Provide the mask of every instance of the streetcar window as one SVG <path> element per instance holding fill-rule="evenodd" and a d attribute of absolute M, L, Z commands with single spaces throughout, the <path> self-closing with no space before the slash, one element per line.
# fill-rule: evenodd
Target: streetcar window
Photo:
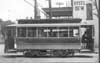
<path fill-rule="evenodd" d="M 24 27 L 20 28 L 18 28 L 18 35 L 17 33 L 18 37 L 26 37 L 26 28 Z"/>
<path fill-rule="evenodd" d="M 79 36 L 79 27 L 37 27 L 39 28 L 33 27 L 27 27 L 29 28 L 23 27 L 19 27 L 21 28 L 18 28 L 17 32 L 17 36 L 20 37 L 27 37 L 25 36 L 30 37 L 75 37 Z"/>
<path fill-rule="evenodd" d="M 71 27 L 69 30 L 69 37 L 73 37 L 73 29 Z"/>
<path fill-rule="evenodd" d="M 28 33 L 27 31 L 28 37 L 36 37 L 36 28 L 31 28 L 33 27 L 27 29 Z"/>
<path fill-rule="evenodd" d="M 59 30 L 59 37 L 68 37 L 68 27 L 60 27 Z"/>
<path fill-rule="evenodd" d="M 69 37 L 75 37 L 79 35 L 79 28 L 77 27 L 69 27 Z"/>
<path fill-rule="evenodd" d="M 74 38 L 75 37 L 79 36 L 79 30 L 78 29 L 74 29 L 73 34 L 74 34 Z"/>
<path fill-rule="evenodd" d="M 7 36 L 10 36 L 11 38 L 12 34 L 11 30 L 7 30 Z"/>
<path fill-rule="evenodd" d="M 38 28 L 38 37 L 47 37 L 47 33 L 48 31 L 46 27 L 41 27 L 43 28 Z"/>
<path fill-rule="evenodd" d="M 55 27 L 48 27 L 48 30 L 50 30 L 48 33 L 48 37 L 57 37 L 58 35 L 58 29 Z"/>

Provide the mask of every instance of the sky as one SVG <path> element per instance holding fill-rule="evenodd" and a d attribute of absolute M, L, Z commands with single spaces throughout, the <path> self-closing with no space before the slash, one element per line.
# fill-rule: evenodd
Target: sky
<path fill-rule="evenodd" d="M 14 21 L 18 19 L 25 19 L 27 17 L 34 17 L 34 8 L 27 3 L 23 0 L 0 0 L 0 18 L 4 20 L 10 20 Z M 69 4 L 70 0 L 56 0 L 52 0 L 52 6 L 54 7 L 58 7 L 58 5 L 56 5 L 56 2 L 61 2 L 64 4 L 61 6 L 70 6 L 70 2 Z M 48 7 L 48 1 L 46 0 L 37 0 L 40 6 L 43 7 Z M 25 0 L 29 2 L 33 5 L 34 5 L 34 0 Z M 67 1 L 67 5 L 66 2 Z M 69 2 L 68 3 L 68 1 L 69 1 Z"/>
<path fill-rule="evenodd" d="M 30 17 L 34 18 L 34 8 L 23 0 L 0 0 L 0 19 L 3 19 L 4 21 L 8 20 L 15 21 L 18 19 L 25 19 L 26 17 Z M 71 0 L 52 0 L 52 7 L 60 7 L 55 3 L 60 2 L 64 3 L 62 4 L 64 5 L 60 5 L 63 7 L 68 6 L 68 7 L 71 6 Z M 48 7 L 48 0 L 37 0 L 39 4 L 39 6 L 44 7 Z M 29 2 L 34 6 L 34 0 L 25 0 Z M 96 12 L 95 10 L 94 12 Z"/>

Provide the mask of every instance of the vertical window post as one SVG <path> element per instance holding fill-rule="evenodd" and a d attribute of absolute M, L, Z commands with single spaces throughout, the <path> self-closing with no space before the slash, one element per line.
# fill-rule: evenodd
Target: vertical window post
<path fill-rule="evenodd" d="M 18 37 L 18 31 L 17 33 L 18 29 L 17 31 L 18 28 L 16 26 L 16 37 Z"/>
<path fill-rule="evenodd" d="M 69 33 L 70 29 L 68 26 L 68 37 L 70 37 Z"/>
<path fill-rule="evenodd" d="M 47 39 L 49 36 L 48 31 L 47 32 Z M 47 26 L 47 30 L 49 30 L 48 28 Z"/>
<path fill-rule="evenodd" d="M 80 38 L 81 36 L 81 27 L 80 25 L 78 29 L 80 30 L 78 30 L 79 36 Z"/>
<path fill-rule="evenodd" d="M 26 27 L 26 39 L 28 36 L 28 27 Z"/>
<path fill-rule="evenodd" d="M 11 29 L 11 37 L 13 37 L 13 29 Z"/>
<path fill-rule="evenodd" d="M 38 26 L 36 29 L 36 36 L 38 39 Z"/>
<path fill-rule="evenodd" d="M 57 31 L 57 36 L 59 39 L 59 30 L 60 32 L 59 27 L 57 27 L 58 33 Z"/>

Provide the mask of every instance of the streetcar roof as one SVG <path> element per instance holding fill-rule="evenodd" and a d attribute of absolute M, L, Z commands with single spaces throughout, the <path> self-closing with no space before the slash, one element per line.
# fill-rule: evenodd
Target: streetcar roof
<path fill-rule="evenodd" d="M 68 23 L 67 24 L 65 23 L 61 23 L 57 24 L 59 23 L 55 24 L 49 24 L 45 23 L 47 24 L 15 24 L 9 25 L 7 26 L 14 27 L 56 27 L 69 26 L 80 26 L 80 24 L 78 23 L 70 23 L 72 24 Z"/>

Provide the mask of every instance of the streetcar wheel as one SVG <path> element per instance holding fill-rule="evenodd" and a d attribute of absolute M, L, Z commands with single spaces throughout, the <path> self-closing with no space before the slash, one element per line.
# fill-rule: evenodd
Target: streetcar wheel
<path fill-rule="evenodd" d="M 36 57 L 41 55 L 38 53 L 41 51 L 32 51 L 32 56 Z"/>
<path fill-rule="evenodd" d="M 71 54 L 73 57 L 75 53 L 73 52 Z"/>
<path fill-rule="evenodd" d="M 71 50 L 71 51 L 70 55 L 73 56 L 74 56 L 75 53 L 74 50 Z"/>
<path fill-rule="evenodd" d="M 24 55 L 27 57 L 31 57 L 32 56 L 31 52 L 24 52 Z"/>
<path fill-rule="evenodd" d="M 40 51 L 39 54 L 40 56 L 44 56 L 48 53 L 45 51 Z"/>
<path fill-rule="evenodd" d="M 54 51 L 53 52 L 53 56 L 59 56 L 59 52 L 56 50 Z"/>
<path fill-rule="evenodd" d="M 68 54 L 66 54 L 66 50 L 57 50 L 53 52 L 54 56 L 64 57 Z"/>
<path fill-rule="evenodd" d="M 62 50 L 61 56 L 64 57 L 68 56 L 67 55 L 67 54 L 66 50 Z"/>

